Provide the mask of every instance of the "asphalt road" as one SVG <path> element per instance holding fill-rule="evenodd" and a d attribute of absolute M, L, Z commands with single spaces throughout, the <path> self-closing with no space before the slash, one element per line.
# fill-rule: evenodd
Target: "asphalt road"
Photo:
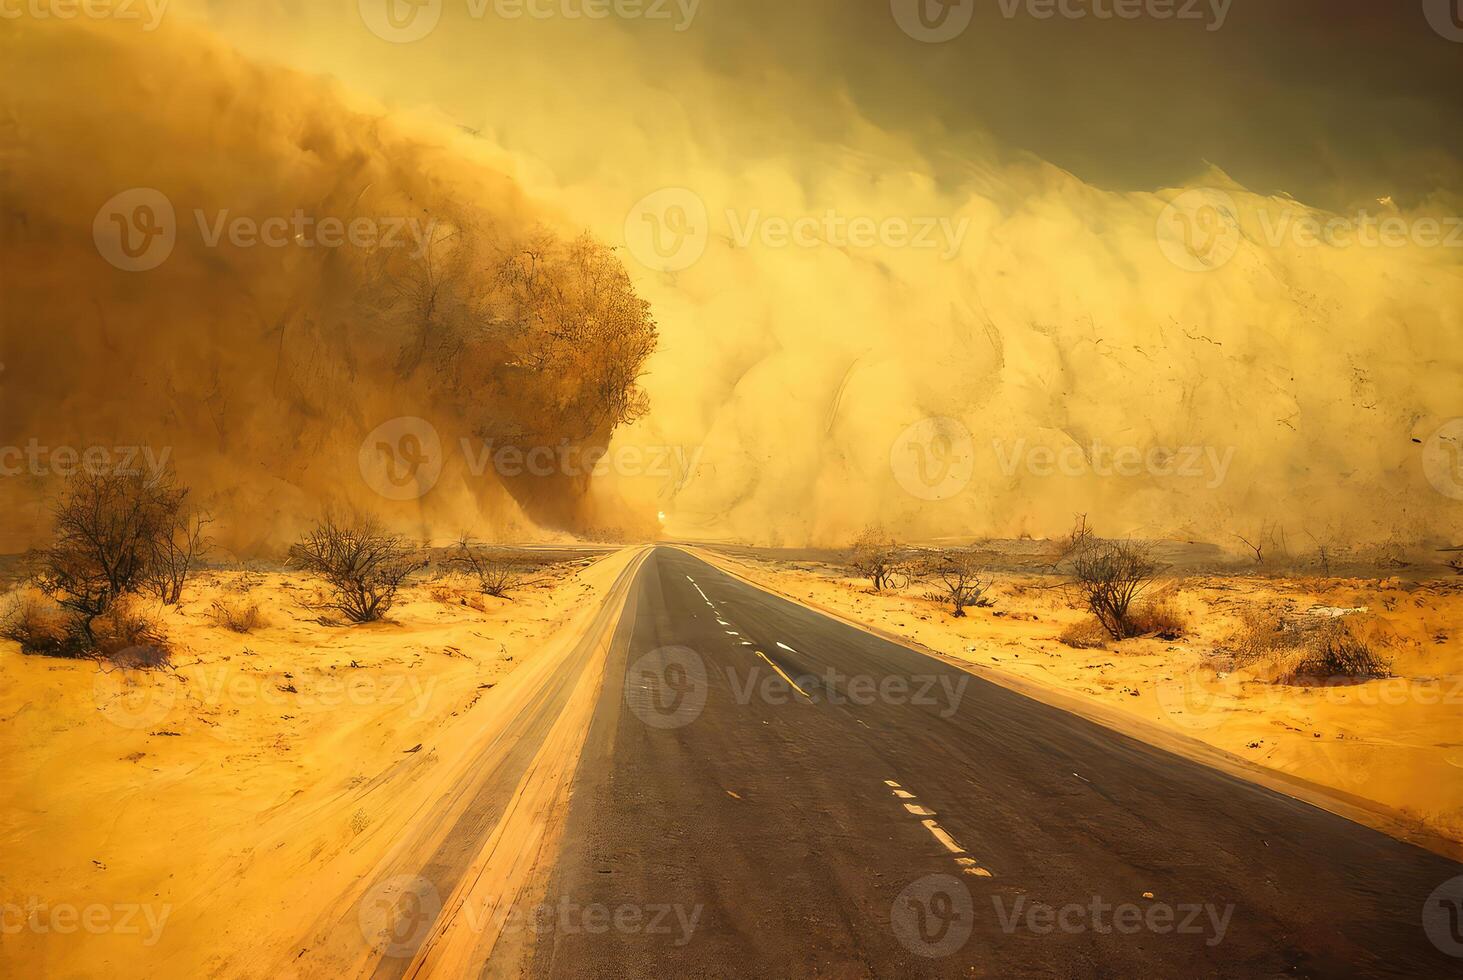
<path fill-rule="evenodd" d="M 1306 977 L 1463 975 L 1463 960 L 1445 955 L 1424 931 L 1423 906 L 1463 866 L 1310 806 L 1143 744 L 747 585 L 682 551 L 659 547 L 644 563 L 631 592 L 575 783 L 565 836 L 520 972 L 553 977 L 707 976 Z"/>

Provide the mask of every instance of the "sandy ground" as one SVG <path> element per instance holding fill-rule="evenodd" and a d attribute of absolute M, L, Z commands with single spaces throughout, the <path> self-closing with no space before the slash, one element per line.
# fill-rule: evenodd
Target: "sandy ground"
<path fill-rule="evenodd" d="M 303 576 L 219 570 L 199 575 L 163 621 L 175 651 L 172 671 L 107 670 L 94 663 L 22 655 L 13 643 L 0 644 L 0 898 L 4 929 L 0 974 L 15 976 L 197 976 L 229 971 L 224 958 L 246 949 L 256 962 L 284 958 L 314 916 L 382 858 L 419 793 L 507 709 L 494 700 L 518 698 L 508 678 L 583 625 L 623 563 L 617 558 L 557 567 L 507 601 L 477 595 L 463 579 L 411 585 L 385 622 L 365 626 L 325 627 L 301 604 L 314 590 Z M 215 626 L 208 615 L 215 601 L 260 603 L 266 624 L 245 635 Z"/>
<path fill-rule="evenodd" d="M 1408 828 L 1439 836 L 1444 849 L 1463 840 L 1463 580 L 1332 579 L 1231 575 L 1197 575 L 1166 581 L 1160 586 L 1182 612 L 1190 630 L 1182 641 L 1138 638 L 1080 650 L 1059 642 L 1065 628 L 1090 618 L 1075 595 L 1053 575 L 997 574 L 992 607 L 967 610 L 967 618 L 955 619 L 948 607 L 925 597 L 931 586 L 916 583 L 898 592 L 872 593 L 867 582 L 848 578 L 840 567 L 821 561 L 773 561 L 703 552 L 703 556 L 787 596 L 957 659 L 1025 690 L 1138 734 L 1188 736 L 1236 758 L 1315 785 L 1343 800 L 1360 800 L 1381 819 L 1366 821 L 1409 837 Z M 1249 610 L 1267 607 L 1316 616 L 1347 613 L 1390 659 L 1393 677 L 1358 683 L 1305 684 L 1277 683 L 1263 664 L 1239 668 L 1228 654 Z"/>

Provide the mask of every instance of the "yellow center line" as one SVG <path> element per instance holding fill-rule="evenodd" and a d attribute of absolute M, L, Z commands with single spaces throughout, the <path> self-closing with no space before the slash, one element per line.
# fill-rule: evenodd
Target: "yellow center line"
<path fill-rule="evenodd" d="M 760 657 L 772 667 L 793 689 L 806 698 L 811 701 L 810 696 L 775 663 L 766 654 L 759 650 L 756 654 Z"/>

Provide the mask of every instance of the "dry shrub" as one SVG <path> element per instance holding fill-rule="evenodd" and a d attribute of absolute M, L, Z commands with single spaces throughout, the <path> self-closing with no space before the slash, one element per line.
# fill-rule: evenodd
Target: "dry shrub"
<path fill-rule="evenodd" d="M 213 603 L 209 613 L 210 620 L 217 627 L 243 634 L 249 633 L 265 624 L 264 617 L 257 602 L 228 602 L 219 599 Z"/>
<path fill-rule="evenodd" d="M 937 601 L 950 603 L 953 617 L 964 618 L 966 608 L 991 606 L 994 602 L 986 596 L 993 583 L 993 578 L 970 552 L 951 551 L 941 555 L 931 571 L 942 587 L 930 596 Z"/>
<path fill-rule="evenodd" d="M 1072 560 L 1072 567 L 1078 589 L 1088 607 L 1111 637 L 1118 640 L 1142 634 L 1130 617 L 1130 605 L 1151 583 L 1160 568 L 1147 545 L 1129 541 L 1099 541 L 1089 540 L 1084 542 Z"/>
<path fill-rule="evenodd" d="M 463 535 L 458 544 L 458 550 L 449 561 L 453 566 L 460 569 L 474 580 L 480 593 L 498 598 L 507 598 L 510 592 L 525 584 L 524 576 L 516 561 L 509 555 L 492 553 L 486 550 L 473 547 L 468 537 Z"/>
<path fill-rule="evenodd" d="M 232 583 L 229 587 L 229 591 L 239 595 L 246 595 L 255 589 L 263 587 L 267 582 L 266 575 L 257 571 L 245 570 L 240 572 L 233 578 Z"/>
<path fill-rule="evenodd" d="M 1353 625 L 1338 619 L 1331 619 L 1313 631 L 1304 655 L 1294 667 L 1291 679 L 1320 680 L 1363 680 L 1391 676 L 1390 663 L 1359 635 Z"/>
<path fill-rule="evenodd" d="M 848 564 L 850 569 L 859 577 L 868 579 L 875 592 L 882 591 L 887 587 L 897 590 L 904 588 L 909 582 L 909 568 L 901 561 L 899 548 L 894 539 L 879 526 L 871 525 L 865 529 L 853 544 Z"/>
<path fill-rule="evenodd" d="M 19 643 L 22 652 L 47 656 L 70 657 L 80 656 L 84 651 L 67 613 L 57 604 L 35 590 L 26 589 L 14 596 L 0 618 L 0 637 Z"/>
<path fill-rule="evenodd" d="M 454 573 L 437 580 L 429 587 L 428 594 L 432 600 L 444 605 L 469 607 L 479 611 L 485 611 L 486 607 L 475 584 L 470 583 L 466 577 Z"/>
<path fill-rule="evenodd" d="M 159 622 L 139 601 L 123 600 L 114 603 L 92 622 L 92 653 L 123 667 L 158 667 L 166 664 L 171 656 L 167 638 Z"/>
<path fill-rule="evenodd" d="M 1245 610 L 1241 616 L 1241 627 L 1227 644 L 1237 664 L 1246 665 L 1278 661 L 1303 650 L 1307 645 L 1310 632 L 1317 627 L 1313 620 L 1293 616 L 1283 610 L 1267 607 Z"/>
<path fill-rule="evenodd" d="M 1067 626 L 1059 636 L 1059 641 L 1067 646 L 1079 649 L 1095 649 L 1104 647 L 1109 635 L 1099 622 L 1094 619 L 1085 619 Z"/>
<path fill-rule="evenodd" d="M 319 604 L 323 608 L 338 611 L 353 623 L 366 623 L 382 619 L 394 603 L 397 592 L 407 578 L 426 564 L 414 555 L 405 538 L 387 531 L 373 518 L 359 518 L 347 521 L 328 515 L 290 549 L 290 563 L 325 580 L 331 597 Z"/>
<path fill-rule="evenodd" d="M 121 598 L 142 588 L 153 575 L 159 542 L 172 533 L 188 490 L 174 486 L 167 478 L 151 479 L 135 474 L 97 473 L 84 469 L 71 478 L 53 511 L 55 531 L 53 543 L 33 556 L 33 579 L 43 592 L 74 615 L 74 629 L 80 633 L 86 646 L 93 646 L 92 622 Z"/>
<path fill-rule="evenodd" d="M 1334 679 L 1360 680 L 1390 676 L 1390 664 L 1360 632 L 1361 625 L 1350 619 L 1294 615 L 1282 610 L 1266 608 L 1244 612 L 1242 626 L 1230 644 L 1236 662 L 1253 668 L 1257 673 L 1285 683 Z"/>
<path fill-rule="evenodd" d="M 1135 612 L 1130 615 L 1130 622 L 1137 635 L 1152 636 L 1171 641 L 1181 639 L 1187 632 L 1188 627 L 1186 619 L 1177 604 L 1173 595 L 1169 594 L 1156 597 Z"/>

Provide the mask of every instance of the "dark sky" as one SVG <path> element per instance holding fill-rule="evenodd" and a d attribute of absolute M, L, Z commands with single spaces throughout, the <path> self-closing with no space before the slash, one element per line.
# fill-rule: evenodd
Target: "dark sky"
<path fill-rule="evenodd" d="M 705 0 L 690 37 L 701 44 L 702 63 L 735 82 L 776 66 L 804 82 L 789 98 L 802 103 L 815 127 L 820 104 L 845 88 L 868 117 L 884 128 L 914 133 L 928 154 L 957 156 L 984 130 L 1009 147 L 1025 149 L 1108 189 L 1139 190 L 1179 184 L 1210 162 L 1258 192 L 1285 192 L 1323 206 L 1344 207 L 1389 192 L 1403 205 L 1437 189 L 1463 191 L 1463 43 L 1447 40 L 1429 27 L 1420 0 L 1235 0 L 1216 29 L 1211 0 L 1196 6 L 1203 19 L 1163 21 L 1004 17 L 1001 0 L 976 0 L 972 24 L 956 39 L 935 45 L 912 40 L 897 28 L 888 1 Z M 662 33 L 655 40 L 663 49 L 683 41 Z"/>

